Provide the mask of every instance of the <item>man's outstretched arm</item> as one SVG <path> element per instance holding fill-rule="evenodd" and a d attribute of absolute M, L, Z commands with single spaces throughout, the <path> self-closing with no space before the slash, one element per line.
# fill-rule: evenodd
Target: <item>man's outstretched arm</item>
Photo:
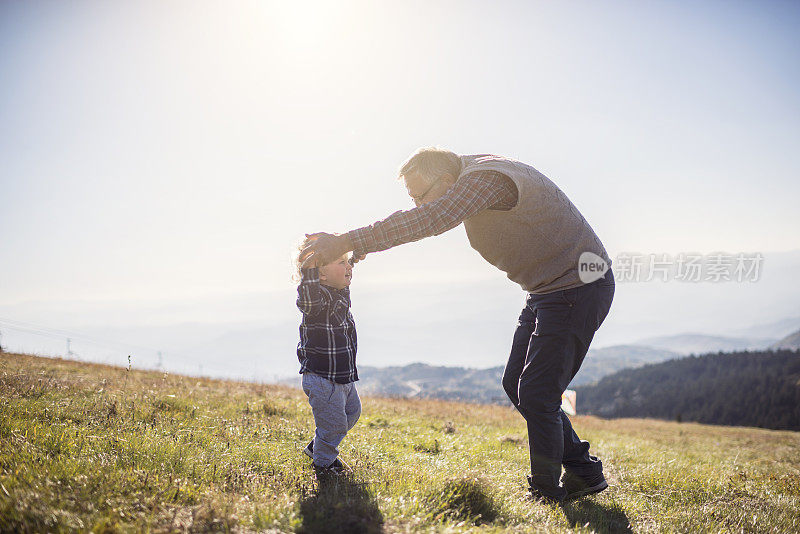
<path fill-rule="evenodd" d="M 442 233 L 453 228 L 466 219 L 490 207 L 497 209 L 509 209 L 517 203 L 517 191 L 511 180 L 499 173 L 492 171 L 483 171 L 468 174 L 457 181 L 446 194 L 434 201 L 410 210 L 396 212 L 385 219 L 369 226 L 356 229 L 340 236 L 322 233 L 313 235 L 319 237 L 305 250 L 312 251 L 324 261 L 329 261 L 349 251 L 353 251 L 356 257 Z"/>

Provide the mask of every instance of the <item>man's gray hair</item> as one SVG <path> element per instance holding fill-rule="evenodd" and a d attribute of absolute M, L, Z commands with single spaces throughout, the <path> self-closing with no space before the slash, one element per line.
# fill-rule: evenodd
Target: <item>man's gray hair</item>
<path fill-rule="evenodd" d="M 461 171 L 461 160 L 458 155 L 448 150 L 432 147 L 418 149 L 401 167 L 399 171 L 399 177 L 403 178 L 408 174 L 412 172 L 417 174 L 424 179 L 427 184 L 431 185 L 444 174 L 449 174 L 456 178 L 458 177 Z"/>

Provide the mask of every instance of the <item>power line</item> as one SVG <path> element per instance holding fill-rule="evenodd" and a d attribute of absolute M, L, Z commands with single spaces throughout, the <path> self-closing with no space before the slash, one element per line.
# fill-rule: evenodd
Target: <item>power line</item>
<path fill-rule="evenodd" d="M 112 347 L 116 348 L 125 347 L 129 349 L 144 350 L 149 352 L 158 353 L 159 349 L 145 346 L 113 341 L 104 340 L 72 331 L 57 329 L 33 323 L 21 321 L 0 317 L 0 324 L 7 328 L 52 338 L 57 339 L 75 339 L 90 343 L 97 345 Z"/>
<path fill-rule="evenodd" d="M 162 368 L 164 360 L 162 350 L 145 346 L 106 340 L 97 338 L 80 333 L 48 327 L 43 325 L 5 318 L 0 318 L 0 325 L 5 329 L 34 335 L 56 340 L 66 341 L 66 358 L 77 358 L 81 355 L 75 352 L 72 347 L 73 341 L 78 341 L 83 344 L 89 344 L 109 349 L 115 352 L 125 354 L 138 353 L 145 352 L 158 355 L 158 369 Z M 188 357 L 179 353 L 172 353 L 179 356 Z M 4 346 L 3 350 L 8 350 Z"/>
<path fill-rule="evenodd" d="M 0 328 L 31 334 L 57 340 L 66 341 L 66 350 L 67 356 L 79 356 L 80 354 L 73 351 L 73 342 L 78 341 L 112 349 L 116 352 L 130 355 L 132 351 L 137 352 L 145 351 L 157 357 L 156 369 L 163 369 L 166 359 L 162 350 L 146 346 L 103 339 L 70 330 L 59 329 L 39 324 L 2 317 L 0 317 Z M 175 356 L 186 361 L 193 361 L 197 359 L 193 356 L 182 352 L 169 351 L 170 356 Z M 198 370 L 202 376 L 202 364 Z"/>
<path fill-rule="evenodd" d="M 41 331 L 33 329 L 17 327 L 12 325 L 4 324 L 4 328 L 5 328 L 21 332 L 31 333 L 37 335 L 48 337 L 55 339 L 62 339 L 66 336 L 59 334 L 54 334 L 49 332 Z"/>

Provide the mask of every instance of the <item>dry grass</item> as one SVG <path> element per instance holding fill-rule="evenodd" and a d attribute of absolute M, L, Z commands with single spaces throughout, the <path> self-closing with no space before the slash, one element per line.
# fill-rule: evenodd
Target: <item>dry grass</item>
<path fill-rule="evenodd" d="M 343 444 L 342 453 L 354 467 L 353 475 L 320 486 L 301 450 L 314 428 L 303 392 L 285 387 L 195 378 L 25 355 L 1 354 L 0 359 L 0 532 L 124 531 L 181 532 L 256 531 L 347 532 L 659 532 L 663 531 L 800 532 L 800 433 L 631 419 L 608 421 L 592 417 L 576 417 L 573 424 L 603 460 L 611 488 L 597 496 L 556 509 L 527 501 L 523 478 L 528 466 L 526 427 L 517 413 L 507 408 L 440 401 L 364 398 L 362 418 Z"/>

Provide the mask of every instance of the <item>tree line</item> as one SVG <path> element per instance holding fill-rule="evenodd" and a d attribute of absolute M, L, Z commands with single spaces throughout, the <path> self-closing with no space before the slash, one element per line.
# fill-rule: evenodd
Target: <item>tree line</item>
<path fill-rule="evenodd" d="M 604 378 L 595 384 L 576 388 L 579 413 L 592 414 L 610 418 L 623 417 L 646 417 L 713 424 L 757 427 L 786 430 L 800 430 L 800 351 L 786 350 L 748 351 L 691 356 L 634 369 L 626 369 Z"/>

